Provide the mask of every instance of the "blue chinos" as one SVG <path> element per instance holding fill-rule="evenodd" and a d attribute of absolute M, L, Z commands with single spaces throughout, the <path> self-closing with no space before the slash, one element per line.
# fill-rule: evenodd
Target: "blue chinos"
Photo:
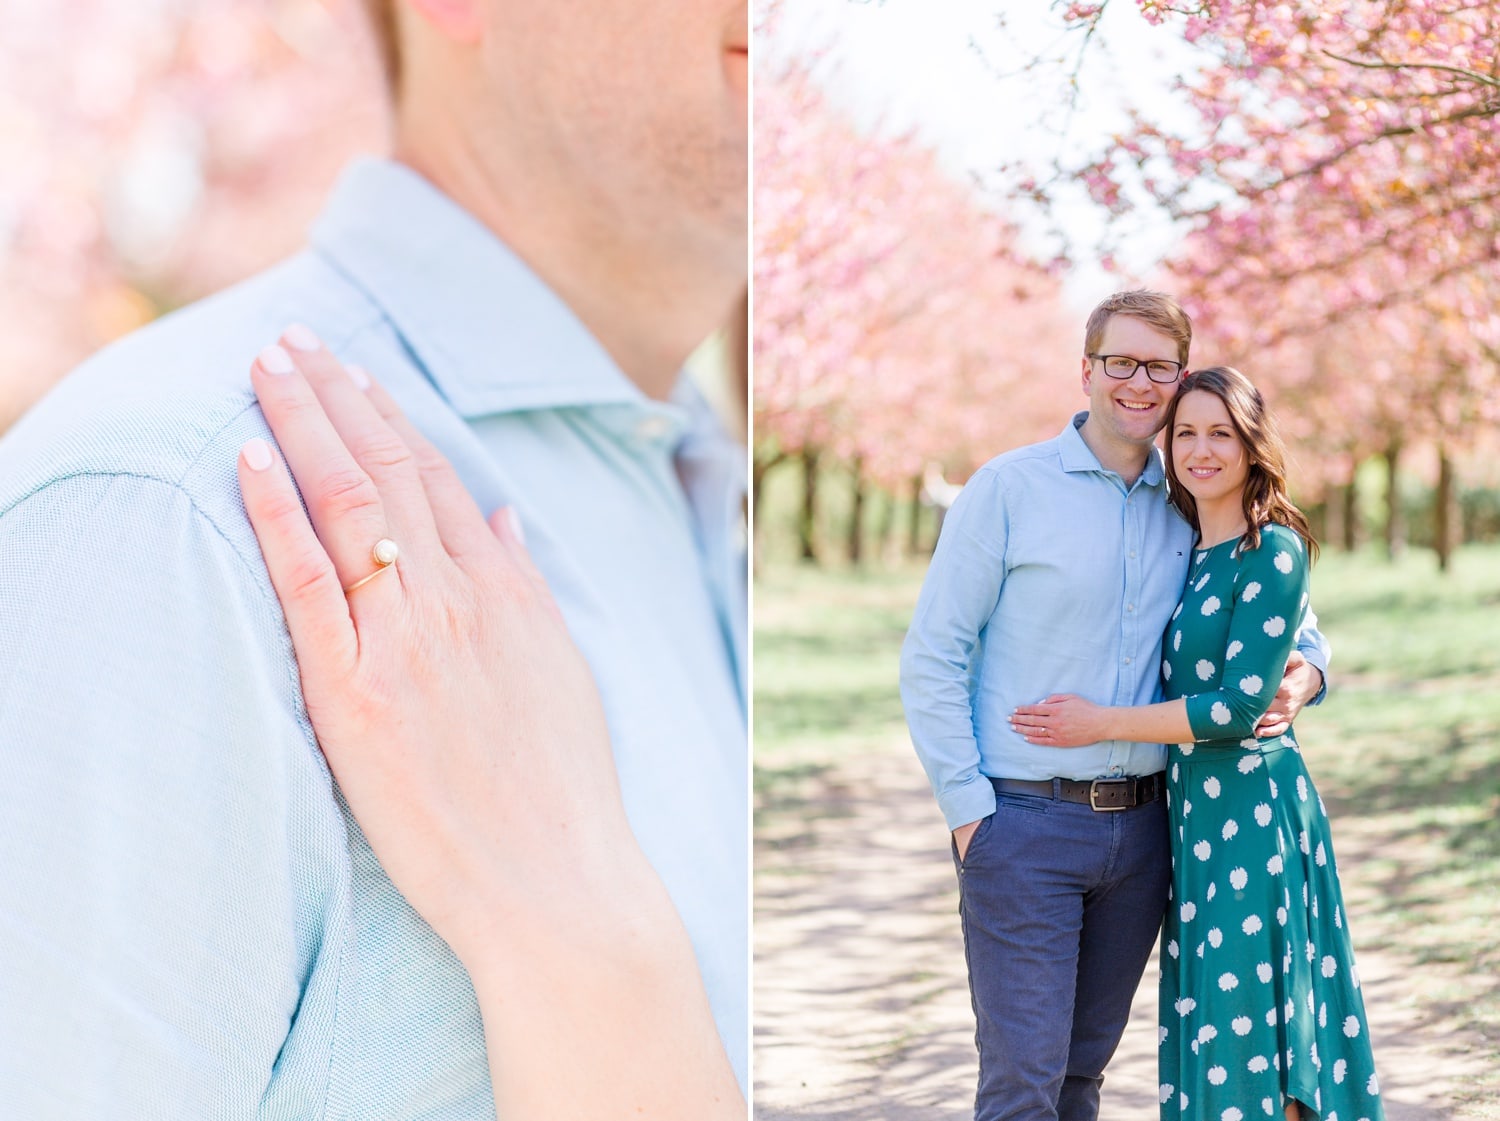
<path fill-rule="evenodd" d="M 980 1062 L 975 1121 L 1097 1121 L 1103 1072 L 1123 1033 L 1133 998 L 1158 935 L 1167 897 L 1170 863 L 1165 799 L 1118 811 L 1097 811 L 1084 804 L 1046 797 L 997 792 L 997 810 L 978 825 L 959 870 L 960 907 Z"/>

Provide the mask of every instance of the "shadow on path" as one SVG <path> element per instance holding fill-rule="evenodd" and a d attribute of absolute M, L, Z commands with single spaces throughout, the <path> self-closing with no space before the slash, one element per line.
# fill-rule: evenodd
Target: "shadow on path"
<path fill-rule="evenodd" d="M 755 859 L 755 1117 L 760 1121 L 968 1121 L 977 1062 L 956 907 L 956 883 L 942 822 L 919 766 L 903 742 L 849 762 L 766 772 L 758 814 Z M 1358 956 L 1389 1121 L 1454 1121 L 1445 1088 L 1476 1073 L 1462 1041 L 1423 1021 L 1413 994 L 1424 978 L 1403 971 L 1391 957 L 1369 951 Z M 1129 1028 L 1106 1077 L 1102 1115 L 1109 1121 L 1150 1121 L 1158 1116 L 1154 966 L 1138 994 Z M 1347 892 L 1354 903 L 1361 885 L 1348 882 L 1374 839 L 1351 830 L 1339 835 Z"/>

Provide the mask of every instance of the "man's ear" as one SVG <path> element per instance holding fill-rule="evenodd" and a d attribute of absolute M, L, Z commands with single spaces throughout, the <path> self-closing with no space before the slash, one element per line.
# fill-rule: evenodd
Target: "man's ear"
<path fill-rule="evenodd" d="M 1085 396 L 1091 395 L 1091 385 L 1093 368 L 1090 360 L 1086 355 L 1081 358 L 1081 380 L 1082 390 Z"/>
<path fill-rule="evenodd" d="M 409 11 L 421 19 L 441 35 L 456 42 L 470 44 L 478 42 L 482 36 L 484 21 L 482 9 L 483 0 L 399 0 Z"/>

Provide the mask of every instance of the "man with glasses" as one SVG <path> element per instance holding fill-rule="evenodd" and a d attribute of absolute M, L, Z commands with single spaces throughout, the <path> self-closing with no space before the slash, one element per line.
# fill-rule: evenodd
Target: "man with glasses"
<path fill-rule="evenodd" d="M 1164 913 L 1170 868 L 1164 792 L 1165 746 L 1115 741 L 1070 750 L 1029 745 L 1009 724 L 1014 707 L 1070 691 L 1111 706 L 1158 701 L 1162 634 L 1180 599 L 1193 545 L 1192 530 L 1167 502 L 1164 463 L 1153 443 L 1187 363 L 1192 323 L 1174 299 L 1159 293 L 1133 290 L 1106 298 L 1088 319 L 1080 374 L 1089 405 L 1056 438 L 1000 455 L 971 478 L 949 512 L 903 648 L 900 687 L 912 738 L 951 831 L 980 1061 L 975 1121 L 1002 1119 L 1097 1119 L 1102 1072 L 1118 1043 Z M 1309 612 L 1279 692 L 1257 732 L 1279 735 L 1305 704 L 1321 695 L 1328 652 Z"/>

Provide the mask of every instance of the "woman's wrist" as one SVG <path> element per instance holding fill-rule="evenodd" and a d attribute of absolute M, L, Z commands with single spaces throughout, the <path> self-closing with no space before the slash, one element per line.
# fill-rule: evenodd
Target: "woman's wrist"
<path fill-rule="evenodd" d="M 527 1121 L 564 1115 L 596 1119 L 642 1114 L 664 1121 L 742 1121 L 746 1109 L 719 1036 L 689 937 L 660 879 L 643 859 L 602 862 L 578 882 L 593 886 L 591 893 L 569 890 L 498 911 L 482 942 L 459 953 L 472 978 L 482 1016 L 499 1116 Z"/>
<path fill-rule="evenodd" d="M 477 983 L 481 977 L 499 982 L 555 963 L 561 968 L 584 959 L 609 967 L 652 969 L 663 956 L 672 960 L 692 953 L 684 929 L 664 885 L 629 832 L 608 847 L 589 845 L 586 857 L 574 846 L 553 850 L 554 859 L 538 862 L 528 869 L 497 866 L 473 892 L 451 936 L 440 930 Z"/>

